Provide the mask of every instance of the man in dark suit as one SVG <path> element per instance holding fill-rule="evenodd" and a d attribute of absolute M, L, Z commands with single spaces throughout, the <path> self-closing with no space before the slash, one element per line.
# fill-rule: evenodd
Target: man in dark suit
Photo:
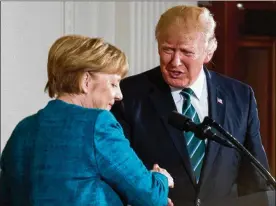
<path fill-rule="evenodd" d="M 216 24 L 210 12 L 204 8 L 189 6 L 178 6 L 170 9 L 162 15 L 156 27 L 156 36 L 160 58 L 160 66 L 140 74 L 127 78 L 120 83 L 124 99 L 112 108 L 112 112 L 123 126 L 125 134 L 129 138 L 131 145 L 148 168 L 157 163 L 168 170 L 174 179 L 175 188 L 170 190 L 170 197 L 176 206 L 196 205 L 205 202 L 249 194 L 267 189 L 265 182 L 253 166 L 237 152 L 233 149 L 225 147 L 211 141 L 202 141 L 189 132 L 184 133 L 174 128 L 168 124 L 168 117 L 174 109 L 189 117 L 196 123 L 202 122 L 205 116 L 209 116 L 222 126 L 241 142 L 267 169 L 268 167 L 267 159 L 261 141 L 256 103 L 251 87 L 238 81 L 208 70 L 203 65 L 210 61 L 217 46 L 214 30 Z"/>

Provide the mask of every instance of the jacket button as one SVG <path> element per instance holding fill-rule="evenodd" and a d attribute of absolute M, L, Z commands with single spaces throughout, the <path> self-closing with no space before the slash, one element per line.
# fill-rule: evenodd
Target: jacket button
<path fill-rule="evenodd" d="M 201 200 L 198 198 L 196 201 L 196 206 L 200 206 L 201 204 Z"/>

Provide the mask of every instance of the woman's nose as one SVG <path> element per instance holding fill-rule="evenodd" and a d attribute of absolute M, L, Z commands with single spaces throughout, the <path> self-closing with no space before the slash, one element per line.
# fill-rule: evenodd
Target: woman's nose
<path fill-rule="evenodd" d="M 121 101 L 123 98 L 123 96 L 120 88 L 118 88 L 118 89 L 115 96 L 115 101 Z"/>

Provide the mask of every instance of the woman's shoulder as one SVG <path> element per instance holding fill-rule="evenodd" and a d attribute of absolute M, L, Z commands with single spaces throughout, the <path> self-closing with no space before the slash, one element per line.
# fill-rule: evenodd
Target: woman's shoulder
<path fill-rule="evenodd" d="M 31 115 L 26 117 L 19 121 L 16 125 L 12 131 L 9 139 L 8 140 L 7 145 L 10 144 L 18 144 L 17 140 L 19 139 L 17 138 L 22 139 L 21 136 L 25 134 L 30 135 L 31 133 L 31 129 L 32 131 L 34 127 L 35 128 L 37 120 L 37 114 L 33 114 Z M 11 143 L 12 142 L 14 143 Z"/>
<path fill-rule="evenodd" d="M 42 109 L 38 111 L 39 116 L 43 118 L 47 118 L 47 117 L 60 119 L 69 118 L 73 120 L 75 119 L 90 120 L 97 118 L 98 114 L 102 112 L 102 110 L 101 109 L 91 108 L 87 108 L 74 104 L 68 103 L 64 101 L 57 99 L 48 102 L 48 104 Z"/>
<path fill-rule="evenodd" d="M 70 121 L 74 122 L 74 125 L 88 125 L 90 128 L 93 124 L 95 126 L 93 127 L 101 126 L 105 126 L 108 124 L 116 125 L 118 123 L 115 117 L 110 111 L 102 109 L 94 108 L 87 108 L 83 107 L 73 104 L 69 104 L 60 100 L 51 100 L 47 105 L 47 106 L 38 112 L 38 119 L 40 123 L 50 119 L 52 121 L 62 122 L 63 121 L 67 122 Z"/>
<path fill-rule="evenodd" d="M 99 121 L 103 121 L 107 122 L 108 121 L 112 121 L 116 122 L 117 121 L 114 115 L 110 111 L 101 109 L 98 109 L 97 112 L 97 120 Z"/>
<path fill-rule="evenodd" d="M 101 123 L 101 122 L 105 123 L 105 124 L 110 122 L 115 123 L 117 123 L 117 121 L 115 117 L 110 111 L 102 109 L 94 108 L 83 108 L 80 112 L 81 116 L 90 122 L 91 121 L 96 123 L 97 124 Z"/>
<path fill-rule="evenodd" d="M 94 130 L 98 132 L 100 131 L 104 132 L 104 133 L 121 131 L 122 128 L 121 127 L 119 123 L 111 112 L 107 110 L 98 109 L 94 121 Z"/>
<path fill-rule="evenodd" d="M 31 115 L 30 115 L 26 117 L 19 121 L 14 130 L 17 131 L 15 130 L 19 130 L 33 126 L 36 122 L 37 114 L 33 114 Z"/>

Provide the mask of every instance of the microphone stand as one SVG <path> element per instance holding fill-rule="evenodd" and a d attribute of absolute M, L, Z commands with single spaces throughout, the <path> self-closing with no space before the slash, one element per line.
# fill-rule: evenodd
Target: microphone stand
<path fill-rule="evenodd" d="M 212 119 L 209 117 L 205 117 L 203 123 L 202 121 L 202 125 L 209 127 L 213 127 L 224 136 L 227 142 L 230 142 L 233 147 L 234 148 L 243 155 L 245 155 L 258 170 L 260 173 L 265 179 L 273 188 L 275 191 L 276 189 L 276 182 L 274 178 L 262 165 L 243 145 L 235 138 L 229 133 L 225 130 L 217 123 Z"/>

